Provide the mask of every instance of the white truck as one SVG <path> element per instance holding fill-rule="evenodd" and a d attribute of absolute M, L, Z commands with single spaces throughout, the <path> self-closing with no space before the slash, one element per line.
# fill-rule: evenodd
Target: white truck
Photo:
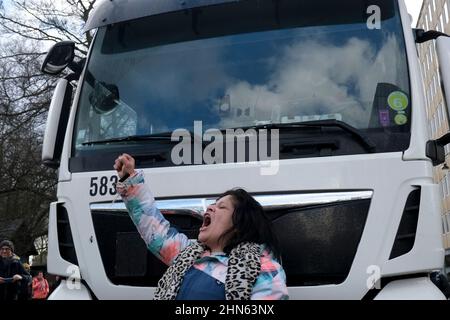
<path fill-rule="evenodd" d="M 286 273 L 290 299 L 443 299 L 443 295 L 429 278 L 429 273 L 443 268 L 444 258 L 440 213 L 441 191 L 433 181 L 433 167 L 444 162 L 444 147 L 449 141 L 448 135 L 438 140 L 429 140 L 422 76 L 416 46 L 423 41 L 437 41 L 442 82 L 450 99 L 450 40 L 443 34 L 413 29 L 403 0 L 343 1 L 328 0 L 302 1 L 244 0 L 100 0 L 91 13 L 85 30 L 97 30 L 85 63 L 74 63 L 74 44 L 70 42 L 57 43 L 50 51 L 43 64 L 42 71 L 56 75 L 68 66 L 73 72 L 58 81 L 50 107 L 42 155 L 44 163 L 59 169 L 57 201 L 51 204 L 49 218 L 48 272 L 65 278 L 50 299 L 151 299 L 157 282 L 166 268 L 145 247 L 114 187 L 118 179 L 113 167 L 114 159 L 121 153 L 132 154 L 154 192 L 159 209 L 178 230 L 196 239 L 206 205 L 226 190 L 241 186 L 257 198 L 271 218 L 281 245 L 282 263 Z M 269 139 L 266 132 L 277 133 Z"/>

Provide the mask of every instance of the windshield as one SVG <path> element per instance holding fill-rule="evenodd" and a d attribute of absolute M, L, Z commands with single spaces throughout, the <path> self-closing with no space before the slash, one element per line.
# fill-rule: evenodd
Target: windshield
<path fill-rule="evenodd" d="M 146 150 L 173 147 L 158 140 L 117 140 L 122 137 L 167 134 L 179 128 L 194 131 L 194 121 L 201 121 L 202 130 L 250 127 L 266 124 L 284 124 L 334 119 L 348 124 L 371 138 L 378 152 L 402 151 L 408 148 L 410 135 L 411 106 L 406 52 L 397 4 L 392 0 L 372 1 L 370 6 L 361 1 L 352 0 L 345 3 L 328 0 L 319 0 L 306 4 L 302 1 L 243 1 L 159 15 L 101 28 L 97 33 L 82 86 L 77 115 L 72 156 L 72 169 L 77 170 L 87 165 L 83 159 L 104 154 L 131 151 L 145 145 Z M 335 154 L 356 154 L 366 152 L 358 147 L 338 147 Z M 285 157 L 318 156 L 313 153 L 296 153 Z M 115 143 L 89 143 L 112 139 L 116 139 Z M 280 128 L 280 140 L 284 137 Z M 294 134 L 290 129 L 289 138 Z"/>

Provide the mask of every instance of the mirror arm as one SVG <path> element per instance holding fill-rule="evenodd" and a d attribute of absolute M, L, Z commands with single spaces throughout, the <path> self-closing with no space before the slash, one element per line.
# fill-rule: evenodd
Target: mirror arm
<path fill-rule="evenodd" d="M 71 73 L 64 77 L 64 79 L 65 79 L 69 82 L 74 81 L 78 81 L 80 77 L 81 74 L 77 73 L 73 72 L 75 73 Z"/>
<path fill-rule="evenodd" d="M 450 143 L 450 133 L 448 133 L 446 134 L 440 138 L 436 140 L 437 143 L 443 147 Z"/>
<path fill-rule="evenodd" d="M 81 74 L 86 62 L 86 58 L 83 58 L 78 61 L 74 61 L 70 62 L 68 66 L 70 70 L 71 70 L 75 73 L 79 75 L 81 75 Z"/>
<path fill-rule="evenodd" d="M 415 42 L 419 44 L 422 43 L 432 40 L 434 40 L 441 36 L 449 37 L 449 35 L 448 34 L 433 30 L 428 31 L 424 32 L 426 31 L 422 29 L 414 29 Z"/>

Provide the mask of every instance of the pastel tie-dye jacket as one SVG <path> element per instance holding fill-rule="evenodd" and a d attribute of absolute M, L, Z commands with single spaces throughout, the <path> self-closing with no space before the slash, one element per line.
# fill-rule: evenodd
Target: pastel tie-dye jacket
<path fill-rule="evenodd" d="M 133 221 L 146 244 L 148 249 L 157 257 L 167 265 L 171 265 L 175 258 L 185 247 L 189 245 L 191 240 L 171 226 L 155 205 L 155 200 L 149 188 L 144 182 L 144 176 L 142 171 L 139 172 L 122 183 L 118 184 L 117 189 L 123 200 Z M 286 285 L 286 276 L 284 270 L 264 246 L 261 253 L 261 271 L 253 288 L 251 299 L 256 300 L 264 299 L 269 300 L 288 299 L 288 293 Z M 225 284 L 228 262 L 228 257 L 223 253 L 212 253 L 209 251 L 205 251 L 201 258 L 194 263 L 195 268 L 204 272 L 221 282 Z"/>

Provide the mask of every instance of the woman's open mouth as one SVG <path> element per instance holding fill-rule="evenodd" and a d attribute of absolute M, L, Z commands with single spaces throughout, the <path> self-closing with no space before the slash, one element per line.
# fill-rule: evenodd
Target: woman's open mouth
<path fill-rule="evenodd" d="M 200 231 L 201 231 L 207 228 L 211 223 L 211 217 L 209 213 L 205 213 L 203 219 L 203 223 L 200 229 Z"/>

